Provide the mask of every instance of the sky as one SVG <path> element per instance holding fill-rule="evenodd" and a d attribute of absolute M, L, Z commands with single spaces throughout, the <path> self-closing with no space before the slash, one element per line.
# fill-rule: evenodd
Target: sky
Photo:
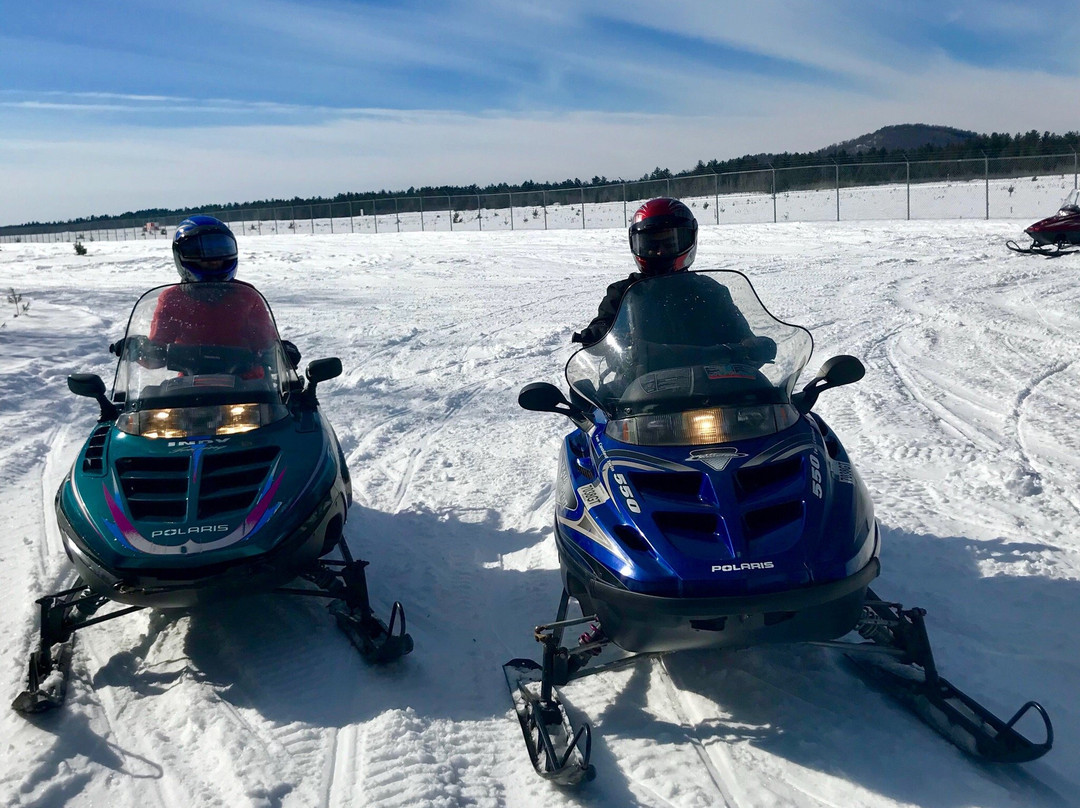
<path fill-rule="evenodd" d="M 842 0 L 837 2 L 684 0 L 665 4 L 584 0 L 446 0 L 435 4 L 407 0 L 233 0 L 227 3 L 139 1 L 23 3 L 0 2 L 0 225 L 122 213 L 150 207 L 195 208 L 201 205 L 453 184 L 639 178 L 658 167 L 681 171 L 705 161 L 757 153 L 816 150 L 897 123 L 927 123 L 985 132 L 1076 131 L 1073 105 L 1037 100 L 1074 97 L 1080 73 L 1080 22 L 1071 3 L 1053 0 L 1019 2 Z"/>

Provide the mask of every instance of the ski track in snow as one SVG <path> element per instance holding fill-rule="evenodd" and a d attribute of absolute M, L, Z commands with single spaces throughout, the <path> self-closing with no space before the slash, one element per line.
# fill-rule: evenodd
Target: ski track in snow
<path fill-rule="evenodd" d="M 1080 444 L 1075 426 L 1080 347 L 1080 257 L 1049 261 L 1012 255 L 1003 246 L 1023 222 L 925 221 L 702 226 L 697 267 L 745 270 L 770 311 L 813 330 L 815 350 L 804 380 L 831 354 L 854 353 L 868 366 L 863 382 L 824 394 L 816 409 L 840 435 L 872 493 L 884 535 L 882 595 L 927 607 L 932 641 L 944 674 L 1006 717 L 1029 697 L 1042 701 L 1055 721 L 1056 747 L 1043 761 L 1018 769 L 975 765 L 817 648 L 769 648 L 725 653 L 689 652 L 572 683 L 563 690 L 570 715 L 593 725 L 597 780 L 568 793 L 533 776 L 499 670 L 509 657 L 540 656 L 531 628 L 553 616 L 560 586 L 551 528 L 554 470 L 567 420 L 518 410 L 515 393 L 527 381 L 561 382 L 571 333 L 591 320 L 607 284 L 631 271 L 623 230 L 259 237 L 243 240 L 241 276 L 265 292 L 281 330 L 309 359 L 339 355 L 346 371 L 320 387 L 320 400 L 342 443 L 354 480 L 354 503 L 344 532 L 355 553 L 368 560 L 373 607 L 385 617 L 395 598 L 405 603 L 416 652 L 385 668 L 366 667 L 317 601 L 263 595 L 179 614 L 143 611 L 78 633 L 67 705 L 59 713 L 28 721 L 7 711 L 0 719 L 7 750 L 0 767 L 0 805 L 406 806 L 821 806 L 1036 807 L 1078 804 L 1080 655 L 1066 642 L 1080 597 Z M 19 689 L 36 628 L 34 598 L 71 580 L 52 510 L 52 496 L 96 418 L 96 404 L 67 393 L 64 376 L 75 371 L 113 375 L 107 344 L 120 336 L 138 292 L 174 279 L 166 243 L 95 243 L 81 260 L 64 244 L 3 245 L 0 280 L 32 301 L 29 312 L 0 328 L 5 365 L 0 374 L 0 503 L 12 526 L 0 543 L 1 638 L 11 653 L 1 669 L 9 698 Z"/>

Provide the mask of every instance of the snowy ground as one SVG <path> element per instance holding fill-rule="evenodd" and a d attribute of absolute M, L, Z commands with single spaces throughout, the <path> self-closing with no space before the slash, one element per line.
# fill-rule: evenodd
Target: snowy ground
<path fill-rule="evenodd" d="M 833 353 L 854 353 L 868 366 L 863 382 L 824 395 L 817 408 L 842 437 L 874 495 L 885 539 L 879 594 L 926 608 L 943 674 L 1006 717 L 1030 697 L 1041 700 L 1055 721 L 1056 747 L 1045 759 L 1020 768 L 977 765 L 853 676 L 826 650 L 777 646 L 729 653 L 692 652 L 576 683 L 564 691 L 573 717 L 593 723 L 597 781 L 567 794 L 534 777 L 510 708 L 499 666 L 510 657 L 537 655 L 530 628 L 553 616 L 560 585 L 551 528 L 555 453 L 568 421 L 517 409 L 515 393 L 526 381 L 560 381 L 570 333 L 590 320 L 606 286 L 631 266 L 622 229 L 264 237 L 241 240 L 241 276 L 265 292 L 283 333 L 310 358 L 339 355 L 346 373 L 319 389 L 354 474 L 356 503 L 345 533 L 358 554 L 369 559 L 373 599 L 384 615 L 395 598 L 406 605 L 417 651 L 386 669 L 367 668 L 319 605 L 270 595 L 185 614 L 141 613 L 80 633 L 66 708 L 33 722 L 0 708 L 0 805 L 515 806 L 1028 806 L 1080 805 L 1080 654 L 1071 643 L 1080 596 L 1080 447 L 1075 394 L 1080 382 L 1080 255 L 1051 260 L 1008 253 L 1002 242 L 1020 236 L 1025 220 L 706 225 L 701 235 L 697 267 L 743 269 L 775 315 L 810 327 L 817 341 L 811 372 Z M 20 292 L 31 307 L 21 316 L 0 298 L 0 509 L 6 526 L 0 541 L 0 690 L 8 700 L 19 690 L 36 626 L 35 598 L 71 578 L 52 514 L 52 496 L 97 415 L 94 403 L 68 394 L 64 377 L 79 370 L 113 377 L 107 344 L 120 335 L 137 293 L 175 278 L 166 241 L 89 244 L 89 256 L 77 257 L 69 244 L 4 244 L 0 250 L 0 287 Z"/>

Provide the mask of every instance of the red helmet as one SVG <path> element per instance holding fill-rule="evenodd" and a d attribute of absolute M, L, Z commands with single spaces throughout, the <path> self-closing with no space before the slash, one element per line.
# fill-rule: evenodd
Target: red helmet
<path fill-rule="evenodd" d="M 629 230 L 630 247 L 641 272 L 646 275 L 660 275 L 687 269 L 695 259 L 698 224 L 691 210 L 683 202 L 669 198 L 656 198 L 645 203 L 634 214 Z"/>

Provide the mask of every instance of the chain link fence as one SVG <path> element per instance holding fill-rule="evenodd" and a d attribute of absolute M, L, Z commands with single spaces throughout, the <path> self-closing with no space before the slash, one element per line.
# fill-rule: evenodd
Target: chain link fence
<path fill-rule="evenodd" d="M 241 235 L 498 231 L 626 227 L 633 212 L 644 201 L 661 195 L 679 198 L 690 204 L 701 223 L 732 224 L 797 221 L 886 220 L 982 218 L 1042 218 L 1056 211 L 1056 206 L 1078 183 L 1078 153 L 1020 157 L 843 164 L 837 162 L 554 190 L 435 196 L 416 196 L 220 211 L 213 213 Z M 170 238 L 186 212 L 151 222 L 131 218 L 101 219 L 81 224 L 0 226 L 0 242 L 114 241 Z"/>

